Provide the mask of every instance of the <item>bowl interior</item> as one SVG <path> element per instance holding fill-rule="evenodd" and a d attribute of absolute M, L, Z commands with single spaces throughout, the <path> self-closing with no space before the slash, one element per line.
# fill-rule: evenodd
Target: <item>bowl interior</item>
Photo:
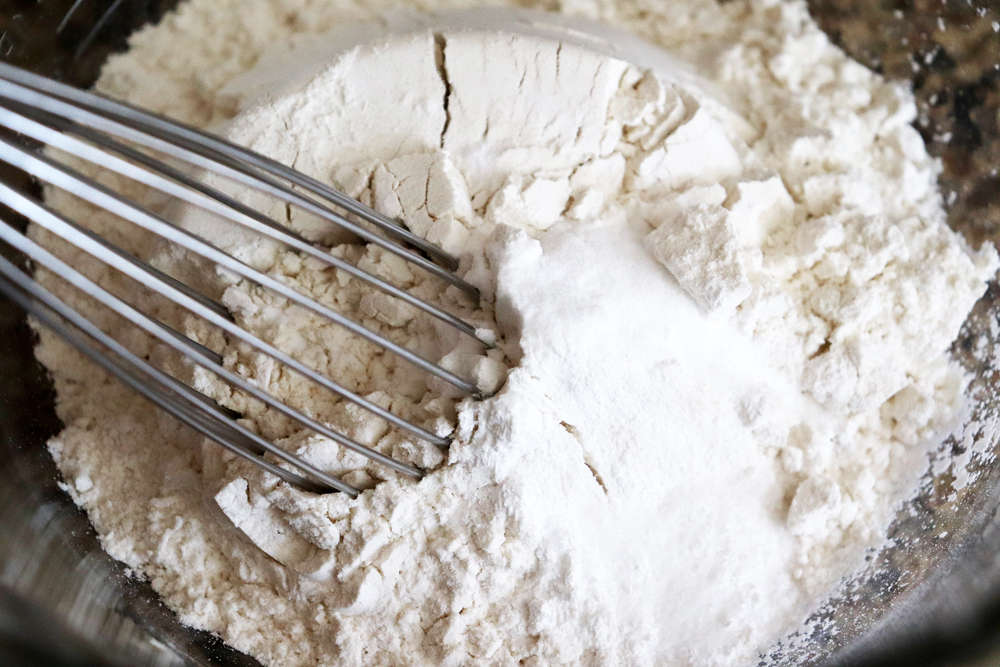
<path fill-rule="evenodd" d="M 891 545 L 870 554 L 866 565 L 814 619 L 812 632 L 788 642 L 774 654 L 780 664 L 926 664 L 929 657 L 992 635 L 994 621 L 1000 622 L 1000 565 L 994 555 L 1000 551 L 1000 467 L 992 464 L 1000 448 L 997 409 L 1000 402 L 1000 363 L 996 360 L 1000 315 L 1000 288 L 994 283 L 969 317 L 951 353 L 971 373 L 975 412 L 969 425 L 943 442 L 936 465 L 929 465 L 920 492 L 900 511 L 890 529 Z M 104 552 L 85 515 L 58 486 L 61 482 L 44 442 L 59 431 L 51 383 L 32 353 L 34 337 L 22 311 L 0 298 L 0 536 L 0 633 L 20 637 L 42 652 L 39 664 L 258 665 L 212 636 L 182 626 L 147 583 L 136 578 Z M 1000 163 L 997 123 L 1000 40 L 992 23 L 1000 19 L 993 7 L 962 3 L 872 3 L 859 0 L 810 1 L 811 11 L 832 39 L 865 64 L 895 78 L 910 80 L 923 107 L 919 128 L 933 153 L 943 158 L 942 187 L 950 204 L 950 223 L 974 243 L 994 241 L 1000 229 L 1000 179 L 992 165 Z M 125 48 L 128 35 L 147 22 L 159 20 L 178 0 L 118 0 L 113 2 L 8 0 L 0 11 L 0 59 L 83 87 L 92 84 L 108 54 Z M 20 174 L 6 170 L 0 178 L 29 190 L 35 186 Z M 959 464 L 975 473 L 964 487 L 954 490 Z M 3 220 L 23 226 L 25 221 L 0 208 Z M 2 247 L 5 257 L 22 261 Z"/>

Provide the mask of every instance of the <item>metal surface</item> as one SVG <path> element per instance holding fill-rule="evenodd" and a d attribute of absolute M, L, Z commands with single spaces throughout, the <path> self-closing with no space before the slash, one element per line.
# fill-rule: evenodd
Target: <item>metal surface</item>
<path fill-rule="evenodd" d="M 474 339 L 475 327 L 334 256 L 261 214 L 160 160 L 116 141 L 120 138 L 215 173 L 308 210 L 478 298 L 478 290 L 451 272 L 399 244 L 407 243 L 454 268 L 458 261 L 367 207 L 350 199 L 350 213 L 387 235 L 375 234 L 328 207 L 342 205 L 348 197 L 266 158 L 194 129 L 0 62 L 0 126 L 97 167 L 114 172 L 269 237 L 363 280 L 373 287 L 401 299 Z M 252 433 L 211 400 L 140 359 L 11 264 L 0 262 L 4 293 L 100 366 L 199 433 L 295 486 L 314 492 L 341 491 L 355 498 L 360 490 L 323 472 Z M 0 161 L 52 186 L 75 196 L 325 318 L 470 395 L 479 396 L 477 386 L 257 270 L 46 153 L 0 137 Z M 449 442 L 371 402 L 238 326 L 221 305 L 124 251 L 98 235 L 0 180 L 0 203 L 133 279 L 137 284 L 181 306 L 317 384 L 411 434 L 441 447 Z M 221 356 L 119 299 L 10 226 L 0 224 L 0 238 L 42 267 L 165 343 L 185 357 L 316 432 L 326 435 L 346 448 L 401 473 L 419 479 L 423 472 L 363 445 L 285 405 L 223 367 Z M 299 471 L 290 474 L 263 458 L 267 452 Z M 280 178 L 307 190 L 313 197 L 298 194 Z M 130 162 L 107 151 L 130 155 Z"/>
<path fill-rule="evenodd" d="M 145 583 L 129 578 L 124 568 L 102 552 L 84 516 L 57 487 L 58 477 L 42 443 L 60 429 L 52 410 L 51 388 L 31 353 L 32 336 L 19 310 L 2 302 L 0 312 L 0 536 L 0 596 L 15 613 L 0 612 L 0 634 L 14 635 L 20 618 L 35 630 L 43 622 L 53 632 L 20 634 L 35 646 L 73 635 L 71 646 L 45 664 L 209 665 L 256 665 L 205 634 L 182 627 Z M 808 642 L 779 654 L 779 663 L 802 665 L 882 665 L 976 667 L 1000 664 L 1000 659 L 986 654 L 1000 635 L 1000 467 L 987 457 L 976 462 L 980 477 L 953 495 L 948 472 L 932 478 L 890 528 L 896 544 L 870 557 L 869 568 L 847 587 L 848 593 L 816 619 L 818 629 Z M 932 152 L 945 157 L 945 191 L 954 193 L 951 223 L 977 240 L 995 237 L 994 213 L 1000 211 L 990 157 L 998 154 L 995 78 L 990 72 L 1000 55 L 992 22 L 1000 19 L 992 3 L 930 0 L 818 0 L 809 3 L 814 15 L 835 40 L 863 62 L 916 84 L 923 119 L 920 125 Z M 105 54 L 124 45 L 123 37 L 145 20 L 152 20 L 173 2 L 54 0 L 0 1 L 0 57 L 84 87 L 91 83 Z M 1000 315 L 1000 290 L 994 285 L 969 319 L 952 353 L 975 377 L 973 388 L 984 416 L 1000 408 L 1000 364 L 989 354 L 973 354 L 987 338 L 986 350 L 997 347 L 991 333 Z M 1000 453 L 1000 442 L 980 442 L 985 451 Z M 944 444 L 958 451 L 961 439 Z M 942 141 L 950 131 L 959 142 Z"/>

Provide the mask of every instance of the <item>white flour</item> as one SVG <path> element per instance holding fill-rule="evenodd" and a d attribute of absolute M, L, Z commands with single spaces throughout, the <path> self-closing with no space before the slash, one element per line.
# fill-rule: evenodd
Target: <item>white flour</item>
<path fill-rule="evenodd" d="M 407 365 L 283 300 L 132 235 L 98 214 L 87 221 L 222 300 L 244 326 L 382 406 L 455 439 L 447 454 L 402 434 L 172 308 L 157 309 L 163 320 L 225 354 L 226 363 L 278 397 L 378 450 L 433 471 L 419 483 L 391 473 L 229 390 L 210 374 L 192 370 L 136 335 L 129 342 L 244 416 L 257 432 L 366 490 L 358 499 L 300 493 L 180 429 L 43 332 L 38 355 L 53 370 L 66 429 L 50 446 L 74 497 L 87 509 L 109 552 L 146 576 L 186 623 L 210 630 L 269 665 L 748 665 L 805 616 L 881 534 L 928 445 L 955 417 L 965 384 L 943 353 L 998 264 L 993 248 L 974 253 L 946 227 L 935 184 L 937 169 L 909 124 L 915 112 L 911 99 L 832 48 L 798 3 L 576 2 L 562 8 L 628 28 L 669 49 L 694 69 L 662 61 L 654 72 L 565 40 L 472 30 L 411 28 L 464 20 L 399 14 L 367 27 L 324 32 L 391 7 L 391 3 L 191 0 L 108 63 L 98 89 L 200 125 L 224 125 L 228 136 L 357 196 L 463 259 L 461 272 L 485 293 L 483 309 L 387 254 L 351 243 L 305 215 L 238 193 L 295 229 L 362 267 L 497 333 L 499 344 L 487 354 L 457 334 L 325 266 L 195 212 L 178 212 L 185 226 L 320 301 L 500 393 L 485 402 L 463 401 Z M 136 294 L 121 278 L 99 274 L 112 289 Z M 67 208 L 80 205 L 52 192 L 49 201 Z"/>

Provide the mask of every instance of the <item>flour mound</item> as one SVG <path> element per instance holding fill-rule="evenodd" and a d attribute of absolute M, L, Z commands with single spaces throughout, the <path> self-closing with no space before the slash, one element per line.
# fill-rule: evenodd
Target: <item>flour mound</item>
<path fill-rule="evenodd" d="M 831 47 L 798 4 L 688 2 L 650 11 L 662 44 L 695 66 L 641 66 L 566 38 L 498 31 L 418 28 L 427 15 L 307 38 L 353 15 L 335 5 L 288 10 L 298 21 L 231 22 L 266 5 L 193 0 L 161 25 L 136 35 L 131 52 L 109 62 L 102 89 L 200 124 L 224 120 L 227 137 L 340 188 L 462 259 L 459 272 L 484 293 L 481 305 L 392 255 L 358 243 L 322 222 L 214 178 L 205 178 L 342 258 L 466 319 L 499 343 L 491 350 L 333 268 L 194 210 L 171 211 L 180 224 L 286 284 L 498 394 L 484 401 L 464 399 L 411 366 L 275 295 L 164 247 L 132 239 L 138 253 L 226 304 L 239 324 L 375 403 L 454 441 L 446 452 L 397 430 L 178 310 L 161 307 L 163 320 L 224 355 L 225 364 L 280 399 L 370 447 L 429 471 L 419 483 L 339 447 L 133 335 L 132 342 L 282 447 L 366 491 L 357 498 L 303 493 L 184 431 L 93 370 L 44 332 L 38 355 L 54 372 L 66 430 L 49 444 L 72 493 L 88 510 L 108 552 L 147 576 L 181 618 L 274 665 L 747 665 L 800 621 L 881 535 L 922 454 L 957 415 L 965 380 L 943 353 L 999 263 L 992 247 L 975 252 L 947 228 L 934 184 L 936 169 L 911 126 L 913 101 Z M 192 61 L 171 61 L 151 76 L 167 83 L 159 94 L 140 74 L 178 40 L 193 47 Z M 641 31 L 629 11 L 598 3 L 566 6 Z M 197 36 L 209 28 L 231 37 L 232 53 L 205 52 Z M 90 224 L 108 230 L 114 223 L 97 215 Z M 75 206 L 53 192 L 53 205 Z"/>

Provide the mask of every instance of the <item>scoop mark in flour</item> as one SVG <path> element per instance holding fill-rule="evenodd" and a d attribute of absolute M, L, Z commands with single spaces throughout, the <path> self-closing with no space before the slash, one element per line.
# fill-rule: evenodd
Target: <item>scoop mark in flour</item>
<path fill-rule="evenodd" d="M 445 137 L 451 121 L 451 116 L 449 108 L 450 97 L 452 92 L 447 70 L 445 48 L 446 50 L 447 42 L 445 37 L 442 33 L 434 32 L 435 50 L 435 61 L 438 73 L 444 86 L 445 91 L 443 101 L 443 109 L 445 113 L 445 121 L 441 131 L 440 144 L 440 148 L 444 148 Z"/>
<path fill-rule="evenodd" d="M 574 426 L 562 420 L 559 424 L 580 444 L 583 456 L 585 466 L 589 469 L 595 480 L 607 497 L 608 490 L 600 474 L 597 470 L 590 455 L 583 446 L 582 438 L 579 430 Z"/>
<path fill-rule="evenodd" d="M 815 359 L 830 351 L 832 347 L 832 342 L 827 338 L 812 355 L 808 357 L 809 361 Z"/>

